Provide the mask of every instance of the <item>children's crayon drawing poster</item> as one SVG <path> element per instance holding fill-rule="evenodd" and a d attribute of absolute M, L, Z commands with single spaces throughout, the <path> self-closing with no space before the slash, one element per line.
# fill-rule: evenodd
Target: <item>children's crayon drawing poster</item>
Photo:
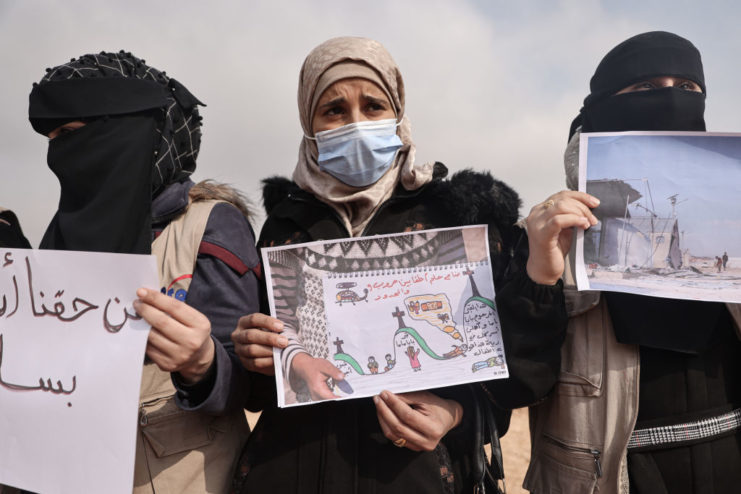
<path fill-rule="evenodd" d="M 279 406 L 293 406 L 331 399 L 348 399 L 372 396 L 385 389 L 398 393 L 508 377 L 489 256 L 487 227 L 483 225 L 300 244 L 263 249 L 271 313 L 283 322 L 289 343 L 285 349 L 274 349 Z"/>

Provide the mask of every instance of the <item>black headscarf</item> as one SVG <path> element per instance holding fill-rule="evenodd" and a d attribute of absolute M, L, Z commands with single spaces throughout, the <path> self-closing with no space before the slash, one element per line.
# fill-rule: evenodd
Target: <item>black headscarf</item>
<path fill-rule="evenodd" d="M 671 33 L 658 31 L 640 34 L 620 43 L 603 58 L 590 82 L 591 94 L 585 98 L 580 114 L 572 123 L 569 139 L 581 124 L 583 132 L 662 130 L 705 131 L 704 106 L 706 89 L 700 53 L 690 41 Z M 716 325 L 725 308 L 723 304 L 642 296 L 624 293 L 603 292 L 619 342 L 691 353 L 701 352 L 710 345 Z M 614 95 L 618 91 L 637 82 L 661 76 L 672 76 L 688 79 L 700 85 L 702 93 L 675 88 L 664 88 Z"/>
<path fill-rule="evenodd" d="M 23 234 L 20 224 L 15 214 L 11 211 L 0 207 L 0 248 L 30 248 L 30 244 Z"/>
<path fill-rule="evenodd" d="M 61 192 L 59 207 L 42 240 L 40 248 L 130 253 L 149 253 L 151 238 L 151 200 L 169 184 L 187 179 L 195 169 L 201 134 L 197 105 L 202 104 L 183 85 L 128 52 L 89 54 L 49 70 L 30 93 L 29 120 L 36 131 L 45 135 L 65 123 L 76 120 L 86 121 L 86 126 L 50 140 L 47 163 L 60 180 Z"/>
<path fill-rule="evenodd" d="M 700 53 L 691 42 L 672 33 L 657 31 L 634 36 L 616 46 L 602 59 L 590 81 L 590 94 L 585 98 L 583 107 L 571 126 L 569 140 L 580 125 L 583 132 L 659 130 L 705 130 L 704 113 L 706 90 Z M 661 76 L 672 76 L 691 80 L 701 87 L 702 93 L 670 87 L 655 90 L 616 94 L 620 90 L 635 83 Z"/>

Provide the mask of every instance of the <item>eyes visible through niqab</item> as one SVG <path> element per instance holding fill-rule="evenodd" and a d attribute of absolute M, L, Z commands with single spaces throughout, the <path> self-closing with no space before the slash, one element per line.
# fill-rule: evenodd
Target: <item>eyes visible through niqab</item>
<path fill-rule="evenodd" d="M 693 81 L 688 79 L 670 76 L 661 76 L 637 82 L 622 89 L 615 94 L 620 94 L 643 91 L 648 91 L 661 88 L 672 87 L 693 92 L 702 92 L 700 85 Z"/>
<path fill-rule="evenodd" d="M 66 123 L 60 126 L 49 132 L 48 136 L 49 140 L 51 140 L 62 135 L 72 132 L 86 125 L 84 121 L 75 120 Z"/>

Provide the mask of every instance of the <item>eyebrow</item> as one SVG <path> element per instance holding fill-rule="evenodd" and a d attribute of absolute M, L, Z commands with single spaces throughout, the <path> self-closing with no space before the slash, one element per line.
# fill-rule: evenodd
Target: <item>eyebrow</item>
<path fill-rule="evenodd" d="M 334 106 L 340 104 L 344 103 L 346 101 L 344 97 L 340 96 L 338 97 L 333 99 L 327 102 L 320 105 L 319 104 L 319 108 L 326 108 Z"/>
<path fill-rule="evenodd" d="M 373 103 L 381 104 L 386 105 L 390 104 L 387 99 L 383 98 L 383 99 L 367 94 L 363 94 L 362 96 L 367 100 Z"/>

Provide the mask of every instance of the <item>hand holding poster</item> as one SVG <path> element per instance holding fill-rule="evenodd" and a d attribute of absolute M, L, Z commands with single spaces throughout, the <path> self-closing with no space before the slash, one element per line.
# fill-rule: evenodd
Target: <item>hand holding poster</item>
<path fill-rule="evenodd" d="M 283 321 L 289 344 L 284 350 L 275 349 L 274 358 L 280 406 L 291 406 L 328 399 L 368 397 L 387 389 L 396 393 L 508 377 L 498 315 L 495 304 L 486 225 L 310 243 L 262 249 L 272 315 Z"/>
<path fill-rule="evenodd" d="M 154 257 L 98 253 L 0 249 L 0 444 L 0 483 L 42 493 L 97 492 L 128 493 L 132 491 L 139 388 L 149 325 L 138 316 L 131 306 L 139 286 L 158 287 Z"/>
<path fill-rule="evenodd" d="M 693 132 L 623 132 L 582 134 L 580 142 L 579 171 L 579 189 L 600 198 L 601 204 L 593 212 L 600 222 L 577 237 L 576 277 L 579 290 L 604 290 L 682 299 L 741 303 L 741 202 L 738 194 L 741 187 L 741 134 Z"/>

